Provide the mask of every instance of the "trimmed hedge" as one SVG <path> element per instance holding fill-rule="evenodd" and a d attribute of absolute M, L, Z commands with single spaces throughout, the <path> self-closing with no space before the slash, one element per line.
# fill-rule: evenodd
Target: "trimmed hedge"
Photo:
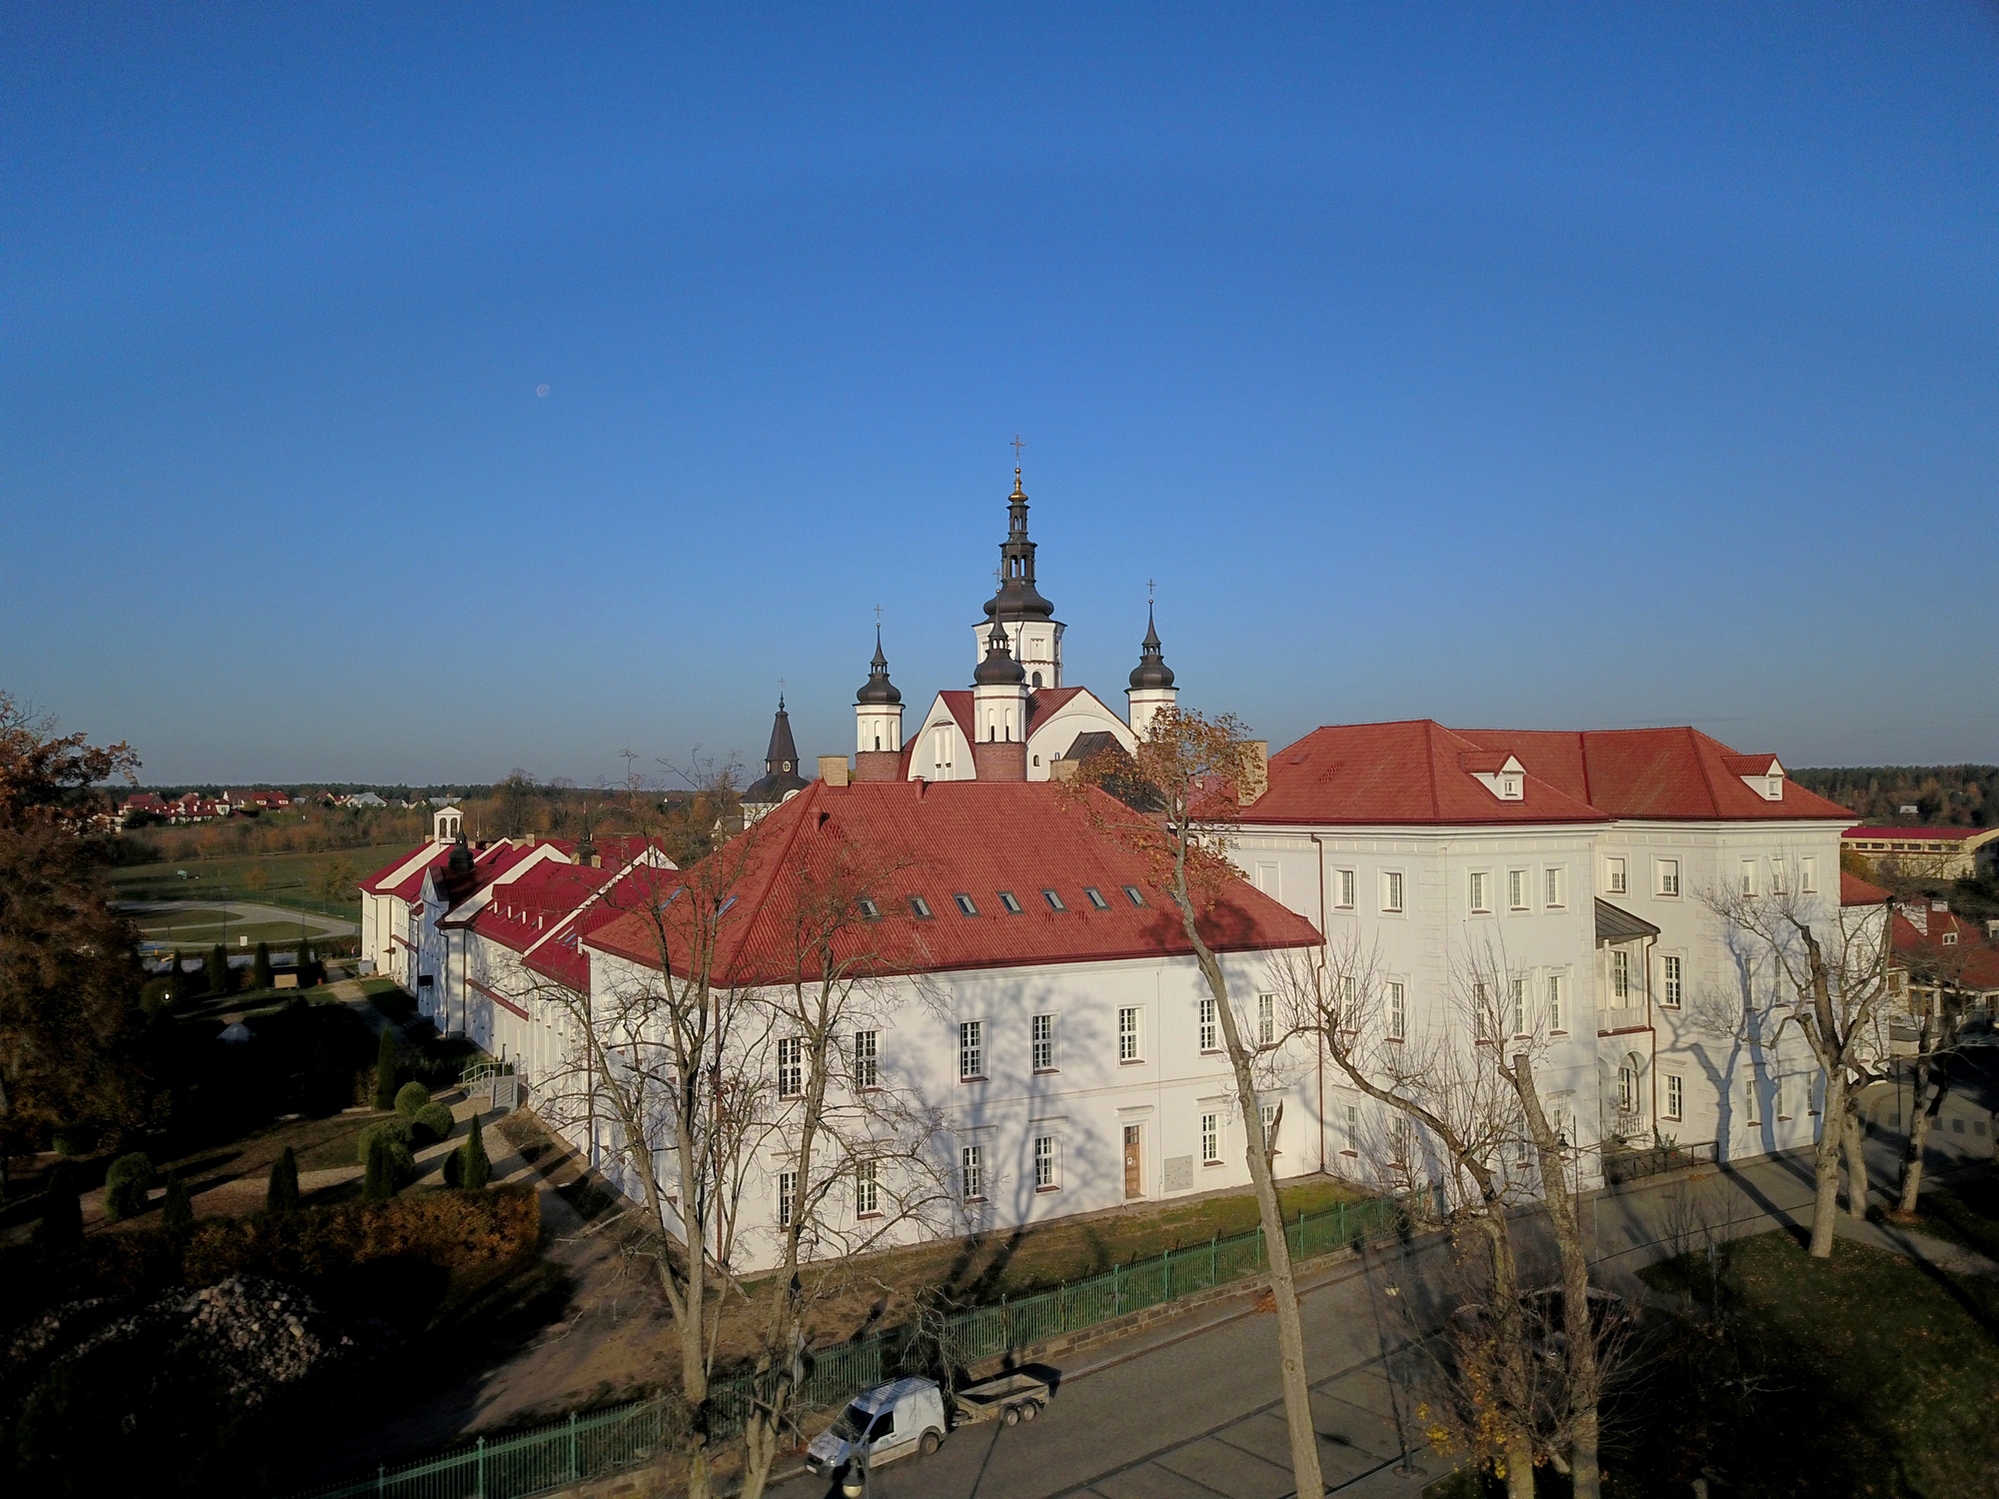
<path fill-rule="evenodd" d="M 414 1137 L 413 1143 L 426 1144 L 450 1138 L 454 1127 L 454 1119 L 450 1107 L 440 1102 L 429 1102 L 418 1110 L 413 1117 Z"/>
<path fill-rule="evenodd" d="M 418 1115 L 419 1111 L 431 1102 L 431 1091 L 420 1082 L 412 1081 L 403 1085 L 395 1094 L 394 1108 L 405 1117 L 414 1120 Z"/>
<path fill-rule="evenodd" d="M 199 1219 L 189 1233 L 177 1235 L 157 1226 L 89 1237 L 61 1259 L 57 1274 L 38 1247 L 24 1244 L 0 1249 L 0 1296 L 6 1325 L 18 1325 L 30 1311 L 29 1302 L 46 1305 L 84 1296 L 149 1296 L 176 1285 L 206 1286 L 240 1273 L 304 1284 L 349 1276 L 357 1267 L 380 1261 L 412 1260 L 449 1273 L 501 1263 L 536 1250 L 539 1236 L 539 1200 L 532 1185 L 514 1184 L 475 1194 L 435 1191 L 402 1196 L 381 1204 L 348 1203 L 245 1218 L 217 1216 Z"/>
<path fill-rule="evenodd" d="M 369 1125 L 357 1136 L 357 1163 L 365 1167 L 368 1163 L 373 1143 L 377 1138 L 391 1141 L 400 1146 L 407 1152 L 413 1141 L 414 1133 L 411 1122 L 400 1115 L 394 1115 Z"/>
<path fill-rule="evenodd" d="M 115 1222 L 137 1216 L 146 1209 L 149 1191 L 158 1177 L 151 1159 L 142 1152 L 130 1152 L 115 1159 L 107 1170 L 104 1209 L 107 1220 Z"/>

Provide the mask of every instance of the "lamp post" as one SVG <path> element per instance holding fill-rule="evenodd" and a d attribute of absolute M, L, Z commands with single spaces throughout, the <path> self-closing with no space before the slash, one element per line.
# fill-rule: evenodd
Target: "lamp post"
<path fill-rule="evenodd" d="M 845 1499 L 868 1499 L 871 1489 L 868 1467 L 864 1450 L 857 1446 L 841 1482 L 841 1492 Z"/>

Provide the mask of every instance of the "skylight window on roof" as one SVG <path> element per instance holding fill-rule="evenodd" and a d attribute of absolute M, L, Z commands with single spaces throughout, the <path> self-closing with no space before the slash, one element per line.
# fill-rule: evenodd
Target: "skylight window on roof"
<path fill-rule="evenodd" d="M 717 912 L 718 916 L 725 914 L 736 904 L 738 899 L 735 895 L 731 895 L 722 903 Z"/>
<path fill-rule="evenodd" d="M 875 901 L 867 897 L 860 897 L 857 902 L 858 907 L 864 919 L 871 921 L 878 920 L 881 914 L 878 906 Z"/>
<path fill-rule="evenodd" d="M 954 894 L 953 899 L 963 914 L 968 917 L 976 917 L 978 912 L 972 897 L 968 893 L 961 892 Z"/>
<path fill-rule="evenodd" d="M 1134 885 L 1125 885 L 1122 889 L 1135 907 L 1143 907 L 1146 903 L 1139 888 Z"/>
<path fill-rule="evenodd" d="M 909 903 L 914 915 L 921 919 L 927 919 L 933 916 L 932 910 L 925 898 L 920 895 L 912 895 L 909 899 Z"/>
<path fill-rule="evenodd" d="M 1042 894 L 1052 910 L 1056 912 L 1065 912 L 1066 907 L 1058 893 L 1052 889 L 1043 889 Z"/>
<path fill-rule="evenodd" d="M 1099 910 L 1109 910 L 1109 904 L 1098 888 L 1090 886 L 1085 886 L 1085 893 L 1092 906 Z"/>
<path fill-rule="evenodd" d="M 1022 914 L 1022 905 L 1012 891 L 1002 890 L 998 892 L 999 900 L 1009 914 Z"/>

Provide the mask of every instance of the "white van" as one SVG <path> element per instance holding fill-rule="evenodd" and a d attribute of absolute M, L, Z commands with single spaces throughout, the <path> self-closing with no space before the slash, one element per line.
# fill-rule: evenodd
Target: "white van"
<path fill-rule="evenodd" d="M 807 1449 L 806 1466 L 811 1473 L 829 1475 L 839 1472 L 857 1456 L 865 1455 L 870 1468 L 920 1451 L 926 1454 L 935 1452 L 950 1429 L 940 1387 L 928 1378 L 909 1377 L 874 1387 L 857 1396 L 825 1432 L 816 1437 Z"/>

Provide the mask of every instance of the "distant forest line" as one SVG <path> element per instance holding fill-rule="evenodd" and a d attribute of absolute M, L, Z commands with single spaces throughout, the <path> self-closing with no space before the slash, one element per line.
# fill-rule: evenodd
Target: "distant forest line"
<path fill-rule="evenodd" d="M 1808 768 L 1788 769 L 1789 776 L 1804 787 L 1853 810 L 1862 823 L 1984 827 L 1999 819 L 1999 765 L 1951 765 Z M 1901 812 L 1903 806 L 1915 806 L 1914 814 Z"/>

